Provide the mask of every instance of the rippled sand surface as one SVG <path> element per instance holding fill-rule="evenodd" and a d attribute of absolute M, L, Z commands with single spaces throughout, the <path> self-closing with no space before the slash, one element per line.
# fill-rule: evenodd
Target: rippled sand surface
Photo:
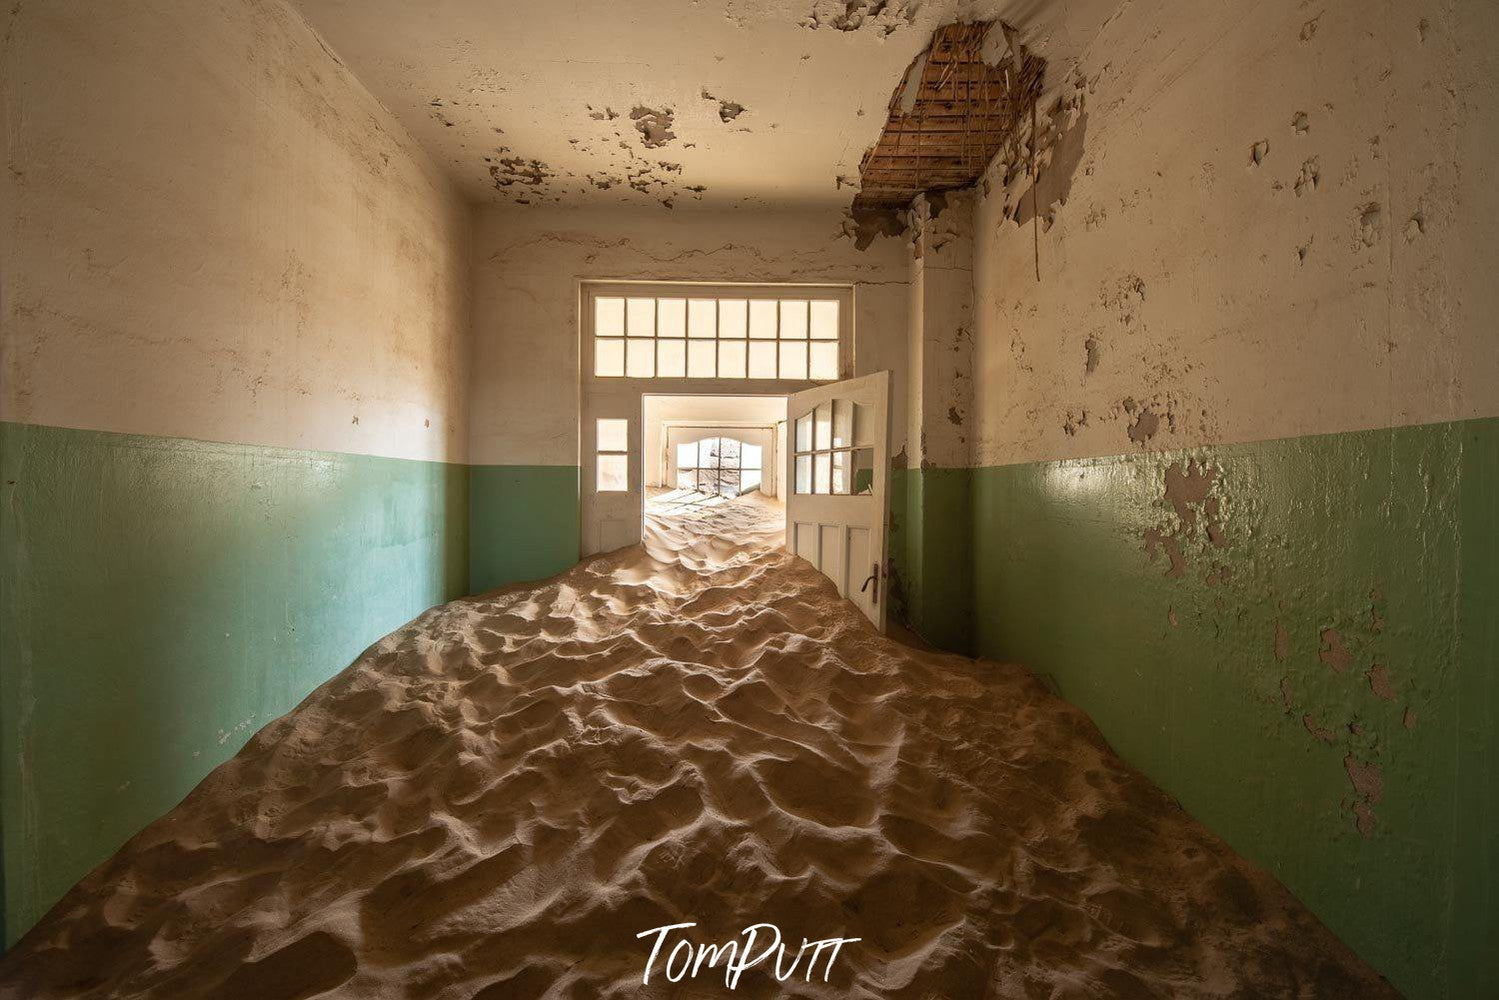
<path fill-rule="evenodd" d="M 186 799 L 84 880 L 0 963 L 0 997 L 447 998 L 778 996 L 955 998 L 1088 997 L 1381 997 L 1395 994 L 1271 878 L 1239 858 L 1112 753 L 1087 719 L 1019 668 L 915 651 L 877 636 L 812 568 L 779 550 L 779 509 L 752 499 L 652 517 L 646 544 L 588 561 L 562 576 L 440 606 L 384 639 L 217 769 Z M 732 995 L 714 970 L 671 984 L 658 966 L 645 988 L 646 929 L 690 921 L 697 942 L 725 942 L 753 922 L 774 922 L 788 938 L 862 937 L 839 953 L 827 983 L 798 971 L 779 984 L 766 963 L 746 970 Z"/>

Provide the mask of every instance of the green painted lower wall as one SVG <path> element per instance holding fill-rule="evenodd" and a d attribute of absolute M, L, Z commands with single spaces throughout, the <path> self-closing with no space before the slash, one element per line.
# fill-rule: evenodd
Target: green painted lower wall
<path fill-rule="evenodd" d="M 972 469 L 930 468 L 892 470 L 889 550 L 892 574 L 892 614 L 921 638 L 941 648 L 958 652 L 969 652 L 972 641 L 972 563 L 969 557 L 972 514 Z"/>
<path fill-rule="evenodd" d="M 1024 664 L 1053 680 L 1062 695 L 1088 712 L 1116 748 L 1243 854 L 1272 871 L 1353 948 L 1413 998 L 1499 997 L 1499 477 L 1499 419 L 1163 453 L 977 469 L 973 476 L 974 639 L 981 656 Z"/>
<path fill-rule="evenodd" d="M 430 606 L 467 592 L 468 469 L 456 465 L 4 424 L 0 425 L 0 758 L 0 841 L 3 845 L 5 942 L 12 943 L 69 887 L 144 825 L 173 806 L 213 767 L 230 756 L 261 726 L 285 712 L 374 641 Z"/>
<path fill-rule="evenodd" d="M 579 561 L 580 547 L 579 467 L 575 466 L 474 466 L 470 468 L 469 537 L 470 592 L 477 593 L 519 581 L 544 579 L 570 568 Z"/>

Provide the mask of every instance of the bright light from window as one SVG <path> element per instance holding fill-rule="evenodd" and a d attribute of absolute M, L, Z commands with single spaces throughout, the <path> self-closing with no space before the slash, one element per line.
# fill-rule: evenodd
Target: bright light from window
<path fill-rule="evenodd" d="M 597 418 L 596 423 L 596 492 L 623 492 L 629 490 L 628 463 L 628 443 L 629 425 L 628 420 L 621 418 Z"/>
<path fill-rule="evenodd" d="M 678 444 L 676 450 L 677 488 L 731 497 L 759 488 L 763 480 L 763 448 L 726 437 L 710 437 L 693 442 Z"/>
<path fill-rule="evenodd" d="M 844 342 L 845 300 L 834 298 L 718 297 L 701 293 L 697 296 L 599 295 L 593 297 L 592 335 L 594 377 L 645 379 L 755 379 L 791 381 L 833 381 L 838 378 Z"/>
<path fill-rule="evenodd" d="M 625 452 L 628 448 L 628 423 L 627 419 L 602 418 L 597 420 L 597 450 L 601 452 Z"/>
<path fill-rule="evenodd" d="M 597 492 L 624 492 L 628 490 L 628 471 L 627 456 L 602 454 L 597 457 Z"/>

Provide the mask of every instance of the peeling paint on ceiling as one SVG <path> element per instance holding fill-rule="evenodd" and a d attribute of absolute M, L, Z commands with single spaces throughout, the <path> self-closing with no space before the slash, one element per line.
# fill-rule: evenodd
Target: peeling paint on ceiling
<path fill-rule="evenodd" d="M 476 203 L 548 205 L 618 204 L 733 207 L 848 205 L 848 185 L 885 122 L 891 87 L 944 22 L 1002 17 L 1022 30 L 1031 49 L 1042 56 L 1078 52 L 1113 6 L 1106 0 L 1083 0 L 1065 6 L 1050 0 L 831 2 L 827 0 L 641 0 L 630 4 L 585 0 L 570 4 L 497 5 L 490 0 L 293 0 L 313 27 Z"/>

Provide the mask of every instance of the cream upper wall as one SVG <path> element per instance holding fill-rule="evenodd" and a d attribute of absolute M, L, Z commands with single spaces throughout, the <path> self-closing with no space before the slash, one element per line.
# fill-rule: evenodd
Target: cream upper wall
<path fill-rule="evenodd" d="M 1002 164 L 991 167 L 991 191 L 975 212 L 976 463 L 989 465 L 1423 423 L 1499 413 L 1499 281 L 1496 98 L 1499 5 L 1487 0 L 1333 0 L 1310 8 L 1297 0 L 1224 5 L 1173 0 L 1120 6 L 1081 57 L 1082 151 L 1067 200 L 1040 239 L 1040 282 L 1035 278 L 1031 227 L 1003 219 Z M 1156 434 L 1144 438 L 1148 423 L 1128 432 L 1145 406 L 1160 419 Z M 1262 140 L 1269 145 L 1257 167 L 1250 152 Z M 1097 366 L 1087 371 L 1090 338 Z"/>
<path fill-rule="evenodd" d="M 7 166 L 2 183 L 7 230 L 0 264 L 3 322 L 0 412 L 6 421 L 422 459 L 463 461 L 466 438 L 464 383 L 469 297 L 469 211 L 452 186 L 303 21 L 279 0 L 154 0 L 125 3 L 58 0 L 15 5 L 6 16 L 3 79 Z"/>
<path fill-rule="evenodd" d="M 555 209 L 531 208 L 483 210 L 476 221 L 473 361 L 471 371 L 471 459 L 475 464 L 571 465 L 578 464 L 578 291 L 580 279 L 606 279 L 849 283 L 855 286 L 855 374 L 884 369 L 903 371 L 906 353 L 907 267 L 905 245 L 897 239 L 882 239 L 861 253 L 841 233 L 840 211 L 768 212 L 667 209 Z M 892 415 L 895 428 L 905 427 L 903 391 L 899 385 Z M 672 392 L 671 383 L 662 381 L 659 392 Z M 734 392 L 735 382 L 725 381 L 724 391 Z"/>

